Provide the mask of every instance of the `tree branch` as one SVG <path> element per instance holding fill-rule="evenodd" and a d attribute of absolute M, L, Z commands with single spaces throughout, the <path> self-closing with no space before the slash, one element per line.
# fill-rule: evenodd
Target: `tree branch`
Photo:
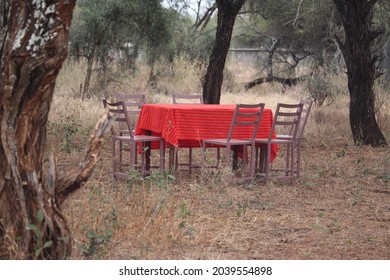
<path fill-rule="evenodd" d="M 341 41 L 341 40 L 337 34 L 335 34 L 335 39 L 336 43 L 339 47 L 341 51 L 343 54 L 344 56 L 345 52 L 345 46 Z"/>
<path fill-rule="evenodd" d="M 300 77 L 292 78 L 283 78 L 274 76 L 270 77 L 264 77 L 256 79 L 250 82 L 245 85 L 245 89 L 248 90 L 253 87 L 260 84 L 268 82 L 272 82 L 275 81 L 289 86 L 296 85 L 298 82 L 303 81 L 310 77 L 312 74 L 311 72 L 309 75 L 305 75 Z"/>
<path fill-rule="evenodd" d="M 298 20 L 300 16 L 300 11 L 303 1 L 304 0 L 301 0 L 298 6 L 297 11 L 295 18 L 293 22 L 293 26 L 295 26 L 297 21 L 298 21 Z"/>
<path fill-rule="evenodd" d="M 65 176 L 59 179 L 57 189 L 57 200 L 60 206 L 64 202 L 68 195 L 72 193 L 84 185 L 84 184 L 89 178 L 91 176 L 98 159 L 98 155 L 106 133 L 110 130 L 113 121 L 111 117 L 104 115 L 100 119 L 95 127 L 94 133 L 90 137 L 88 150 L 84 159 L 80 164 L 78 168 L 70 172 Z"/>
<path fill-rule="evenodd" d="M 197 20 L 195 24 L 194 25 L 195 30 L 196 30 L 201 26 L 202 26 L 201 30 L 203 30 L 207 25 L 211 17 L 217 8 L 217 6 L 215 2 L 211 7 L 207 9 L 207 10 L 201 19 L 198 20 L 198 16 L 197 15 Z"/>
<path fill-rule="evenodd" d="M 370 11 L 377 2 L 377 0 L 370 0 L 370 2 L 369 0 L 367 4 L 369 8 Z"/>

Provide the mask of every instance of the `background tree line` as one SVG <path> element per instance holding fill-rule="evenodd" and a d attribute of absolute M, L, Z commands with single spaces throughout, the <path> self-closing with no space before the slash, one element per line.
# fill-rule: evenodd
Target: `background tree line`
<path fill-rule="evenodd" d="M 159 0 L 137 1 L 98 1 L 78 0 L 75 11 L 71 31 L 70 43 L 71 56 L 77 59 L 84 57 L 90 62 L 95 61 L 101 67 L 95 67 L 100 71 L 106 71 L 114 57 L 121 65 L 135 71 L 137 64 L 137 58 L 144 57 L 151 66 L 157 59 L 166 59 L 171 61 L 175 55 L 186 54 L 192 59 L 200 59 L 206 66 L 214 43 L 217 24 L 217 9 L 214 1 L 197 0 L 205 9 L 188 13 L 194 8 L 184 0 L 172 0 L 163 6 Z M 269 1 L 252 1 L 248 0 L 243 5 L 237 16 L 232 37 L 231 47 L 260 47 L 271 48 L 273 39 L 277 40 L 276 52 L 280 54 L 278 61 L 284 61 L 286 68 L 293 67 L 305 57 L 310 56 L 316 59 L 318 66 L 329 66 L 331 70 L 336 62 L 340 61 L 341 54 L 334 36 L 342 33 L 342 24 L 332 0 L 320 1 L 304 1 L 300 0 L 288 1 L 281 0 Z M 387 10 L 378 5 L 376 9 L 374 24 L 381 25 L 387 33 Z M 380 54 L 386 42 L 387 34 L 374 46 Z"/>
<path fill-rule="evenodd" d="M 285 65 L 285 71 L 296 67 L 305 58 L 310 57 L 316 62 L 310 70 L 311 74 L 320 68 L 330 71 L 347 67 L 351 97 L 350 120 L 355 142 L 377 146 L 386 142 L 375 122 L 373 84 L 380 75 L 380 66 L 387 66 L 379 58 L 388 59 L 382 55 L 387 36 L 388 8 L 388 1 L 318 1 L 298 0 L 290 1 L 278 0 L 272 1 L 260 0 L 234 1 L 230 0 L 202 1 L 170 0 L 163 6 L 160 0 L 136 1 L 89 1 L 79 0 L 71 33 L 71 53 L 75 58 L 86 57 L 88 64 L 87 72 L 82 92 L 82 96 L 88 93 L 93 62 L 99 63 L 103 84 L 107 82 L 107 71 L 112 60 L 135 71 L 139 57 L 143 57 L 150 67 L 150 82 L 159 77 L 154 70 L 154 63 L 161 58 L 171 62 L 173 57 L 184 53 L 191 59 L 204 60 L 203 95 L 206 103 L 219 103 L 225 63 L 229 48 L 233 46 L 238 47 L 263 46 L 268 52 L 268 58 L 264 63 L 266 75 L 248 84 L 247 88 L 266 81 L 279 81 L 290 84 L 295 83 L 298 78 L 288 79 L 277 77 L 274 71 L 275 60 Z M 370 120 L 362 119 L 361 115 L 368 115 Z M 192 16 L 187 13 L 189 9 L 193 10 Z M 361 96 L 365 97 L 361 100 L 354 100 Z M 357 62 L 364 58 L 367 62 Z M 361 69 L 357 75 L 356 69 Z"/>

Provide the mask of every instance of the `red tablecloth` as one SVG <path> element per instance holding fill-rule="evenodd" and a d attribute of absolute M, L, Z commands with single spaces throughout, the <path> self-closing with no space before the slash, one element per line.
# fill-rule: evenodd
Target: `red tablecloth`
<path fill-rule="evenodd" d="M 236 105 L 189 104 L 143 104 L 136 128 L 136 134 L 143 135 L 150 133 L 161 136 L 167 143 L 176 147 L 201 147 L 203 139 L 226 138 L 228 134 Z M 257 135 L 258 138 L 267 138 L 271 129 L 273 118 L 273 114 L 271 109 L 264 109 Z M 244 139 L 252 137 L 248 127 L 241 127 L 234 131 L 232 138 L 239 139 Z M 278 149 L 277 145 L 272 145 L 272 161 L 276 156 Z"/>

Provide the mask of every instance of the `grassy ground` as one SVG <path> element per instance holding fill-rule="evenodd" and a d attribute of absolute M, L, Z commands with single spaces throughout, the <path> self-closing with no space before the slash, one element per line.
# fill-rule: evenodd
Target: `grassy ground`
<path fill-rule="evenodd" d="M 104 144 L 94 175 L 84 187 L 69 198 L 64 207 L 74 239 L 72 259 L 390 259 L 390 148 L 355 147 L 351 139 L 348 117 L 348 97 L 340 94 L 331 105 L 314 107 L 307 126 L 302 152 L 303 162 L 303 173 L 301 178 L 292 184 L 257 182 L 253 185 L 229 183 L 227 170 L 197 170 L 190 178 L 184 170 L 169 175 L 157 172 L 144 180 L 134 173 L 130 181 L 113 181 L 111 174 L 111 155 L 109 139 Z M 60 81 L 59 94 L 55 97 L 49 128 L 49 151 L 56 154 L 60 172 L 65 172 L 78 163 L 90 130 L 103 111 L 99 97 L 82 101 L 65 94 L 70 91 Z M 265 102 L 267 108 L 275 108 L 277 102 L 293 102 L 309 94 L 302 88 L 290 88 L 282 93 L 278 85 L 259 86 L 248 92 L 238 91 L 239 84 L 232 84 L 230 92 L 226 88 L 220 103 Z M 390 116 L 388 95 L 384 94 L 378 121 L 388 140 L 390 139 Z M 169 93 L 150 94 L 151 102 L 172 103 Z M 191 84 L 195 89 L 199 85 Z M 138 82 L 140 88 L 145 86 Z"/>

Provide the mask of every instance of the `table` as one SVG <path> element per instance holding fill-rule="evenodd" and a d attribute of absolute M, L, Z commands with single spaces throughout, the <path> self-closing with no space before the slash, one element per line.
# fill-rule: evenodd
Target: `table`
<path fill-rule="evenodd" d="M 201 147 L 203 139 L 222 138 L 226 138 L 228 134 L 236 105 L 197 104 L 144 104 L 141 109 L 135 132 L 138 135 L 152 134 L 163 138 L 167 146 L 180 147 Z M 267 138 L 271 129 L 273 118 L 272 110 L 265 108 L 260 123 L 257 135 L 258 138 Z M 251 138 L 251 134 L 247 127 L 241 127 L 233 133 L 232 138 L 241 139 Z M 272 145 L 271 160 L 275 159 L 278 149 L 277 145 Z M 158 143 L 153 143 L 152 149 L 157 147 Z"/>

